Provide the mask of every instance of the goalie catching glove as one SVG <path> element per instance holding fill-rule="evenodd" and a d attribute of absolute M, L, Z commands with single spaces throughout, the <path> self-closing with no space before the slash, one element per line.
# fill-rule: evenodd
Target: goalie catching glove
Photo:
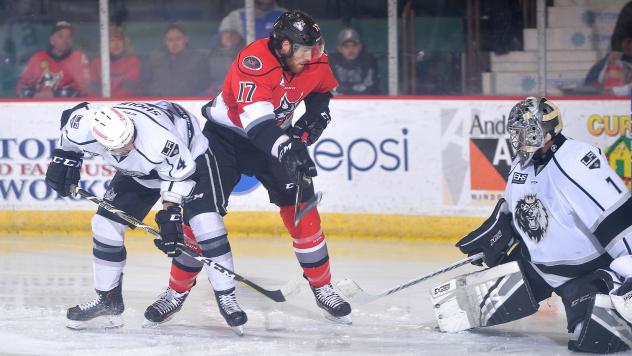
<path fill-rule="evenodd" d="M 82 164 L 82 154 L 71 151 L 66 151 L 59 149 L 55 149 L 52 154 L 51 161 L 46 172 L 46 176 L 45 181 L 50 187 L 62 196 L 65 197 L 71 194 L 71 186 L 77 186 L 80 179 L 80 171 Z"/>
<path fill-rule="evenodd" d="M 489 267 L 494 267 L 503 261 L 512 245 L 516 242 L 512 235 L 511 218 L 507 203 L 503 197 L 498 202 L 491 216 L 478 228 L 460 240 L 456 245 L 464 254 L 471 256 L 481 252 L 485 253 L 484 254 L 483 262 Z M 480 265 L 480 260 L 471 263 Z"/>
<path fill-rule="evenodd" d="M 160 229 L 160 239 L 155 239 L 154 244 L 169 257 L 177 257 L 181 252 L 178 248 L 183 246 L 184 242 L 184 238 L 182 220 L 181 210 L 178 205 L 174 205 L 159 211 L 154 218 Z"/>

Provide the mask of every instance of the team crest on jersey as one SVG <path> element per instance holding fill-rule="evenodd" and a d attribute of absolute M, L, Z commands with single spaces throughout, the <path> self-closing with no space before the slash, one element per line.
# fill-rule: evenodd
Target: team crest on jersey
<path fill-rule="evenodd" d="M 173 157 L 179 154 L 179 145 L 171 141 L 167 140 L 165 145 L 161 152 L 162 155 L 169 157 Z"/>
<path fill-rule="evenodd" d="M 293 102 L 289 101 L 287 97 L 287 93 L 285 93 L 281 100 L 279 105 L 274 111 L 277 123 L 280 127 L 285 128 L 284 125 L 288 120 L 291 120 L 294 111 L 297 105 L 300 100 L 301 95 L 297 101 Z"/>
<path fill-rule="evenodd" d="M 80 120 L 83 118 L 83 115 L 75 115 L 71 118 L 70 123 L 70 127 L 74 129 L 78 129 L 79 127 Z"/>
<path fill-rule="evenodd" d="M 600 168 L 600 161 L 596 154 L 594 152 L 590 151 L 581 159 L 581 163 L 588 167 L 590 170 Z"/>
<path fill-rule="evenodd" d="M 522 199 L 518 200 L 514 214 L 515 215 L 518 227 L 535 242 L 538 243 L 543 239 L 548 227 L 548 212 L 540 200 L 535 194 L 528 194 Z"/>
<path fill-rule="evenodd" d="M 115 198 L 117 194 L 113 187 L 110 187 L 105 193 L 103 198 L 105 201 L 109 201 L 112 202 Z"/>
<path fill-rule="evenodd" d="M 254 56 L 248 56 L 243 59 L 242 64 L 247 68 L 253 70 L 260 70 L 262 67 L 262 62 L 258 57 Z"/>

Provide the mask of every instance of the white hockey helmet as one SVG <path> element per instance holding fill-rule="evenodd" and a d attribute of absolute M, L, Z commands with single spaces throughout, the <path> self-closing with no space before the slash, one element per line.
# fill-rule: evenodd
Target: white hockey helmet
<path fill-rule="evenodd" d="M 96 140 L 109 151 L 116 150 L 122 148 L 128 144 L 133 140 L 135 133 L 135 128 L 131 119 L 123 112 L 115 108 L 103 107 L 94 111 L 91 118 L 92 132 Z"/>
<path fill-rule="evenodd" d="M 511 110 L 508 118 L 507 127 L 512 145 L 520 159 L 522 165 L 528 164 L 535 152 L 541 148 L 556 135 L 561 132 L 563 125 L 560 111 L 556 104 L 544 98 L 527 97 L 526 99 L 517 103 Z"/>

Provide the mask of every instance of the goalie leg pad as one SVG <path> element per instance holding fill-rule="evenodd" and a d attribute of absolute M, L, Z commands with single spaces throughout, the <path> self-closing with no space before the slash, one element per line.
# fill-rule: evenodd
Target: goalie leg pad
<path fill-rule="evenodd" d="M 628 323 L 616 312 L 609 296 L 604 294 L 591 294 L 589 300 L 589 309 L 582 323 L 578 325 L 581 329 L 577 340 L 570 340 L 568 344 L 569 350 L 580 352 L 603 353 L 611 353 L 629 350 L 632 345 L 632 326 Z"/>
<path fill-rule="evenodd" d="M 524 278 L 520 265 L 515 261 L 492 268 L 464 275 L 439 285 L 431 290 L 431 297 L 440 330 L 446 332 L 457 332 L 476 327 L 496 325 L 520 319 L 536 312 L 539 306 L 533 295 L 530 286 Z"/>

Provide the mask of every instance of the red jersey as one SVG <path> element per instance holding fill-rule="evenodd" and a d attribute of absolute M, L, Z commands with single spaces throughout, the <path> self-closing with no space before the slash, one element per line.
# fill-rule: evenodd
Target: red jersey
<path fill-rule="evenodd" d="M 26 87 L 32 88 L 35 92 L 35 97 L 52 97 L 55 91 L 65 87 L 71 87 L 79 96 L 83 96 L 87 95 L 87 85 L 89 76 L 88 71 L 88 61 L 86 55 L 79 51 L 72 51 L 67 55 L 57 58 L 48 51 L 39 51 L 30 58 L 22 74 L 18 83 L 17 90 L 18 95 L 21 95 L 21 88 Z"/>
<path fill-rule="evenodd" d="M 330 68 L 326 54 L 311 60 L 298 75 L 294 75 L 288 71 L 284 71 L 281 64 L 268 46 L 269 38 L 263 38 L 255 41 L 241 51 L 229 69 L 222 91 L 215 99 L 214 105 L 210 110 L 210 119 L 221 125 L 235 129 L 244 134 L 259 123 L 269 119 L 275 119 L 282 129 L 286 129 L 291 125 L 293 113 L 298 104 L 311 93 L 324 93 L 333 90 L 338 84 Z"/>
<path fill-rule="evenodd" d="M 111 97 L 131 97 L 140 95 L 140 63 L 138 57 L 130 55 L 112 59 L 110 63 Z M 100 88 L 101 82 L 101 61 L 99 57 L 90 63 L 90 76 L 92 96 L 100 96 L 101 92 Z"/>

